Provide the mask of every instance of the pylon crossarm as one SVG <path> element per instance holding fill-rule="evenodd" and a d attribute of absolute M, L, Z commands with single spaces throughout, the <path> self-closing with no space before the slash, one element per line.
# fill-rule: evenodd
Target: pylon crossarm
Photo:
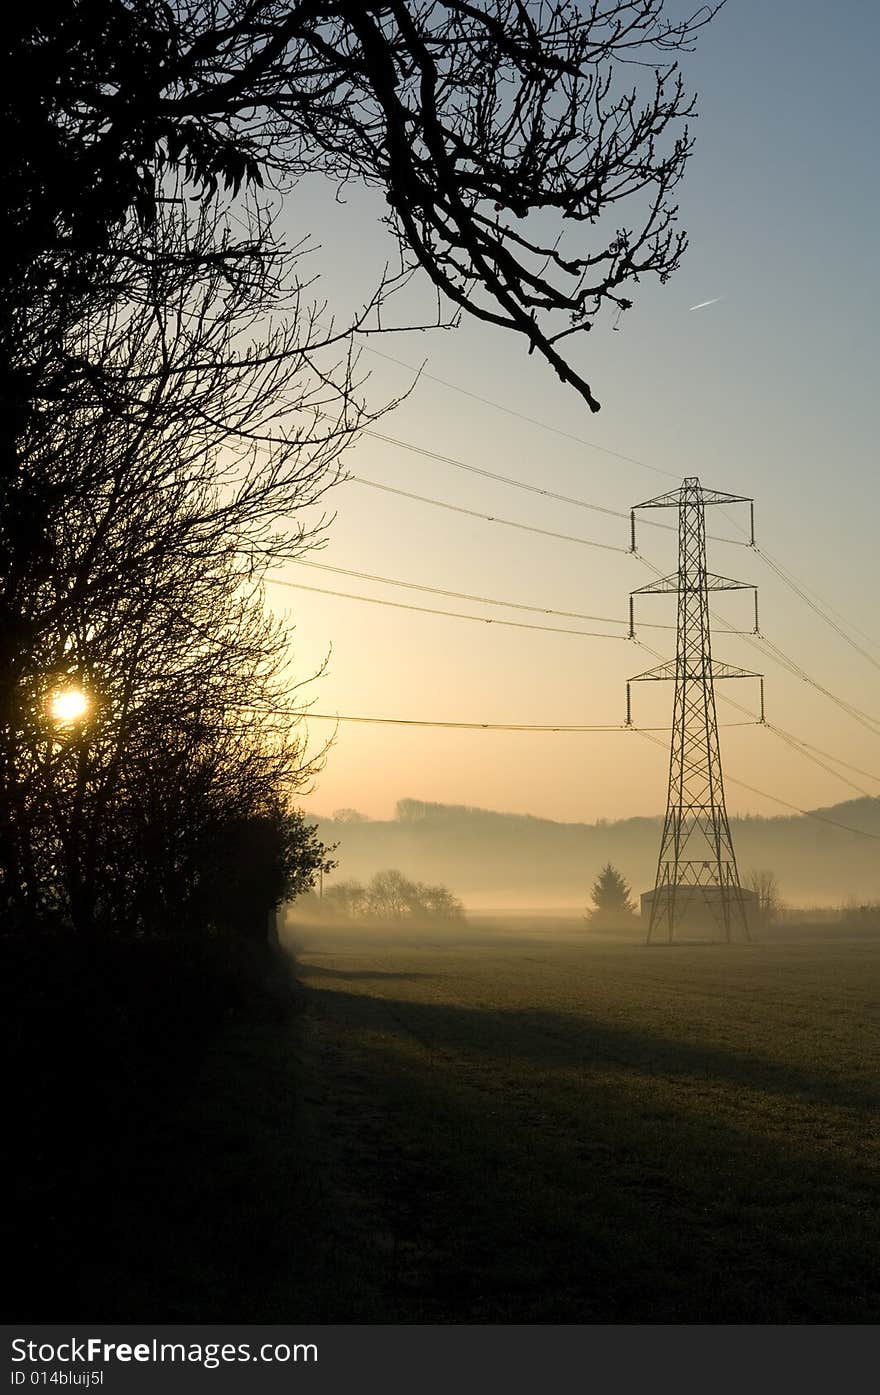
<path fill-rule="evenodd" d="M 706 505 L 716 505 L 742 503 L 752 504 L 754 500 L 752 496 L 742 496 L 700 487 L 696 479 L 694 482 L 702 503 Z M 679 507 L 689 491 L 683 486 L 634 505 L 633 509 Z"/>
<path fill-rule="evenodd" d="M 674 507 L 678 507 L 681 501 L 682 493 L 682 489 L 679 488 L 635 505 L 634 509 Z"/>
<path fill-rule="evenodd" d="M 756 672 L 743 670 L 729 664 L 713 659 L 711 663 L 711 675 L 713 680 L 720 680 L 740 678 L 762 679 L 763 675 Z"/>
<path fill-rule="evenodd" d="M 682 675 L 688 682 L 719 681 L 730 679 L 764 679 L 760 673 L 739 669 L 732 665 L 713 659 L 704 660 L 700 658 L 695 664 L 687 663 L 682 666 L 682 674 L 679 675 L 678 660 L 670 660 L 652 669 L 628 678 L 627 683 L 647 681 L 670 681 Z"/>
<path fill-rule="evenodd" d="M 644 681 L 663 681 L 675 678 L 676 674 L 676 665 L 675 661 L 670 661 L 661 665 L 656 668 L 634 676 L 627 680 L 628 683 Z"/>
<path fill-rule="evenodd" d="M 706 573 L 706 589 L 712 591 L 746 589 L 755 589 L 752 584 L 738 580 L 710 573 Z"/>
<path fill-rule="evenodd" d="M 677 575 L 661 578 L 642 587 L 634 589 L 630 594 L 633 596 L 647 594 L 665 594 L 676 593 L 679 588 L 679 579 Z"/>
<path fill-rule="evenodd" d="M 630 596 L 667 596 L 681 590 L 681 580 L 676 572 L 676 576 L 659 576 L 655 582 L 648 582 L 646 586 L 636 586 L 635 590 L 629 592 Z M 715 572 L 706 572 L 706 591 L 754 591 L 753 582 L 740 582 L 731 576 L 715 576 Z"/>
<path fill-rule="evenodd" d="M 713 490 L 701 489 L 702 503 L 705 505 L 716 505 L 738 503 L 747 503 L 752 504 L 754 501 L 751 496 L 740 496 Z"/>

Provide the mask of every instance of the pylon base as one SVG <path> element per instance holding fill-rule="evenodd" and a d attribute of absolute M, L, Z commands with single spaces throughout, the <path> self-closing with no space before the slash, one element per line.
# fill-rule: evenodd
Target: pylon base
<path fill-rule="evenodd" d="M 660 942 L 668 939 L 703 941 L 748 939 L 748 922 L 756 917 L 758 898 L 750 889 L 734 886 L 679 884 L 674 886 L 666 885 L 643 893 L 640 898 L 641 918 L 652 939 Z"/>

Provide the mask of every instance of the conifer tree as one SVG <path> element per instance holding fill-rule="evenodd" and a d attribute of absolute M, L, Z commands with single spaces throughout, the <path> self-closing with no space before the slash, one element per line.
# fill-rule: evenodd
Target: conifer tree
<path fill-rule="evenodd" d="M 631 889 L 621 874 L 609 861 L 601 871 L 591 890 L 593 906 L 588 910 L 587 917 L 591 922 L 628 919 L 635 914 L 635 906 L 631 899 Z"/>

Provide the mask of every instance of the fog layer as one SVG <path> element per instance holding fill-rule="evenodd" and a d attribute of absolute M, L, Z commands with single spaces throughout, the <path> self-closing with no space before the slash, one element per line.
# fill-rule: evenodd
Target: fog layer
<path fill-rule="evenodd" d="M 405 799 L 399 801 L 393 821 L 371 821 L 348 809 L 319 822 L 320 837 L 328 843 L 338 843 L 339 866 L 331 880 L 367 879 L 380 868 L 399 867 L 407 876 L 450 887 L 470 909 L 519 908 L 571 909 L 584 906 L 597 871 L 609 860 L 618 867 L 637 895 L 653 885 L 662 822 L 660 817 L 586 823 L 561 823 L 529 816 Z M 776 875 L 781 895 L 789 905 L 837 905 L 880 901 L 880 799 L 863 798 L 813 812 L 821 817 L 739 818 L 730 821 L 742 881 L 755 869 L 769 869 Z"/>

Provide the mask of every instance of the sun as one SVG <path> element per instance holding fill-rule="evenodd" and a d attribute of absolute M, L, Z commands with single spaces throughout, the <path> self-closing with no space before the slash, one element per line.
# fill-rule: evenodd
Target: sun
<path fill-rule="evenodd" d="M 88 694 L 79 687 L 67 687 L 53 691 L 49 699 L 48 708 L 50 716 L 57 722 L 65 724 L 71 724 L 82 720 L 88 712 L 91 704 Z"/>

